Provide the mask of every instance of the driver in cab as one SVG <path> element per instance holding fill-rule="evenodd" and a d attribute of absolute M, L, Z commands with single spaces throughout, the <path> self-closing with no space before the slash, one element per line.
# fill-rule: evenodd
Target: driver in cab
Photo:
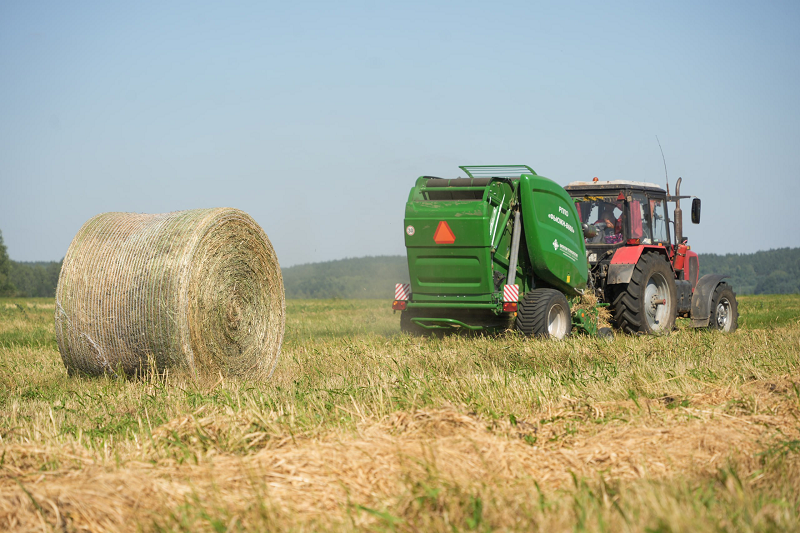
<path fill-rule="evenodd" d="M 605 224 L 605 228 L 602 228 L 604 234 L 608 235 L 621 234 L 622 232 L 622 217 L 615 216 L 614 211 L 619 207 L 616 205 L 608 202 L 604 202 L 600 204 L 597 222 L 595 221 L 595 225 Z"/>

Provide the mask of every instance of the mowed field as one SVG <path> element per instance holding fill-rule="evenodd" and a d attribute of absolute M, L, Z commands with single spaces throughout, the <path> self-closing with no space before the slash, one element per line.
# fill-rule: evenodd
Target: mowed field
<path fill-rule="evenodd" d="M 561 342 L 528 340 L 511 333 L 494 337 L 415 338 L 399 333 L 399 319 L 384 301 L 288 301 L 286 340 L 276 371 L 269 383 L 251 383 L 218 378 L 199 383 L 177 373 L 137 380 L 69 377 L 59 357 L 53 330 L 54 301 L 42 299 L 0 300 L 0 531 L 308 531 L 331 530 L 418 531 L 800 531 L 800 296 L 740 297 L 740 330 L 731 336 L 680 327 L 668 337 L 618 337 L 610 342 L 579 336 Z"/>

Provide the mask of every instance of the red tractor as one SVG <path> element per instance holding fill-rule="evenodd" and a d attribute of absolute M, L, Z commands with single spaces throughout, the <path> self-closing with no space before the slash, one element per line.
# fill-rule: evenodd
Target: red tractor
<path fill-rule="evenodd" d="M 629 181 L 599 181 L 595 177 L 593 182 L 574 182 L 565 187 L 575 203 L 583 228 L 590 271 L 588 285 L 600 302 L 609 303 L 616 327 L 628 333 L 667 333 L 673 329 L 678 316 L 691 318 L 691 325 L 732 332 L 738 327 L 738 306 L 735 294 L 722 275 L 707 274 L 700 278 L 698 255 L 690 249 L 683 234 L 680 200 L 691 197 L 680 195 L 680 178 L 676 184 L 674 196 L 655 184 Z M 700 220 L 701 203 L 699 197 L 692 200 L 691 219 L 696 225 Z M 670 220 L 666 202 L 675 202 L 674 220 Z"/>

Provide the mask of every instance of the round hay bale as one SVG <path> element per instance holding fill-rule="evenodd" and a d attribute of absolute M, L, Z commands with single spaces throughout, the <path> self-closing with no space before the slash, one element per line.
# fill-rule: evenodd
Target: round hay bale
<path fill-rule="evenodd" d="M 85 223 L 73 240 L 64 259 L 56 291 L 55 329 L 60 353 L 69 373 L 132 375 L 155 369 L 183 368 L 198 376 L 228 375 L 250 379 L 268 379 L 276 364 L 284 334 L 285 314 L 284 287 L 277 257 L 266 234 L 248 214 L 230 207 L 184 211 L 162 214 L 110 213 L 99 214 Z"/>

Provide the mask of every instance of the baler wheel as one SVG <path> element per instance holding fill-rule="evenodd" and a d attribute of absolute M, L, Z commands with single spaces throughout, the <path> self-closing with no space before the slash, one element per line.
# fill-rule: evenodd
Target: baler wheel
<path fill-rule="evenodd" d="M 617 292 L 613 300 L 613 314 L 617 327 L 628 333 L 661 334 L 669 333 L 674 328 L 676 317 L 676 289 L 673 271 L 662 254 L 654 252 L 642 254 L 634 269 L 630 282 Z"/>
<path fill-rule="evenodd" d="M 535 289 L 526 293 L 519 305 L 515 324 L 517 329 L 527 336 L 533 336 L 548 338 L 562 339 L 568 335 L 571 329 L 571 317 L 569 305 L 564 294 L 554 289 Z"/>
<path fill-rule="evenodd" d="M 738 328 L 738 305 L 735 294 L 731 287 L 726 283 L 720 283 L 716 288 L 713 295 L 711 305 L 711 316 L 709 322 L 709 328 L 722 331 L 730 334 Z"/>

